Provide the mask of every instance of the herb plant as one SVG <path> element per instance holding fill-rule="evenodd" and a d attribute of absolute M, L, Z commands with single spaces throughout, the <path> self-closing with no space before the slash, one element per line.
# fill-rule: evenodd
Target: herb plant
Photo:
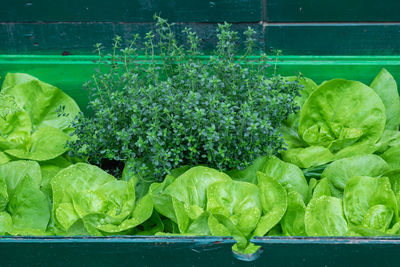
<path fill-rule="evenodd" d="M 238 33 L 231 30 L 231 24 L 219 24 L 217 32 L 218 42 L 214 51 L 210 57 L 201 56 L 199 49 L 200 38 L 188 28 L 184 29 L 188 43 L 180 45 L 176 40 L 170 24 L 160 17 L 156 17 L 156 30 L 146 34 L 141 49 L 139 43 L 139 36 L 135 35 L 127 48 L 122 48 L 122 40 L 117 35 L 111 55 L 104 55 L 102 47 L 99 43 L 97 49 L 100 58 L 99 70 L 87 84 L 90 96 L 89 108 L 93 116 L 79 116 L 74 123 L 76 139 L 68 144 L 72 155 L 85 158 L 91 163 L 99 166 L 117 175 L 126 161 L 130 169 L 142 177 L 161 179 L 174 168 L 185 165 L 205 165 L 221 170 L 245 167 L 257 157 L 274 154 L 281 150 L 283 141 L 278 130 L 289 114 L 296 110 L 294 99 L 297 95 L 299 86 L 296 82 L 288 82 L 278 76 L 266 77 L 267 57 L 262 53 L 260 59 L 252 60 L 255 46 L 254 31 L 250 27 L 246 32 L 246 52 L 241 56 L 237 50 Z M 110 68 L 104 72 L 104 67 L 106 62 Z"/>

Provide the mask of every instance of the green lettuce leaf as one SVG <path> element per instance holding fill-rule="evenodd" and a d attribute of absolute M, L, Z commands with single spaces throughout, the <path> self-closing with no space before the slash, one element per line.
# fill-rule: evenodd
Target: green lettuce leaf
<path fill-rule="evenodd" d="M 386 151 L 390 148 L 393 147 L 400 146 L 400 131 L 396 130 L 385 130 L 382 135 L 380 139 L 376 144 L 376 149 L 375 153 L 380 154 L 384 153 Z"/>
<path fill-rule="evenodd" d="M 386 118 L 385 113 L 385 108 L 379 96 L 369 87 L 359 82 L 339 79 L 335 79 L 324 83 L 320 86 L 312 93 L 304 104 L 301 111 L 299 127 L 299 135 L 311 146 L 322 146 L 327 148 L 334 154 L 336 159 L 362 154 L 370 153 L 375 150 L 375 144 L 380 138 L 384 130 Z"/>
<path fill-rule="evenodd" d="M 301 168 L 309 168 L 322 165 L 330 162 L 334 160 L 334 156 L 329 149 L 321 146 L 310 146 L 305 148 L 294 148 L 286 150 L 281 152 L 282 159 L 287 162 L 294 164 Z"/>
<path fill-rule="evenodd" d="M 277 224 L 278 224 L 284 215 L 286 211 L 287 207 L 287 195 L 286 191 L 282 185 L 275 179 L 264 173 L 257 172 L 258 183 L 258 187 L 260 191 L 261 202 L 263 211 L 263 215 L 262 215 L 258 224 L 253 234 L 255 236 L 263 236 Z"/>
<path fill-rule="evenodd" d="M 0 152 L 5 153 L 15 158 L 42 161 L 50 160 L 59 156 L 66 152 L 66 141 L 71 139 L 70 135 L 73 130 L 71 124 L 80 111 L 78 106 L 74 100 L 55 87 L 40 81 L 34 77 L 26 74 L 10 73 L 5 78 L 0 95 Z"/>
<path fill-rule="evenodd" d="M 44 193 L 40 189 L 40 185 L 42 180 L 39 163 L 31 161 L 11 161 L 0 166 L 0 207 L 3 212 L 4 217 L 7 222 L 7 233 L 15 235 L 21 235 L 25 233 L 37 234 L 45 234 L 50 220 L 50 204 Z M 9 215 L 9 220 L 5 212 Z"/>
<path fill-rule="evenodd" d="M 27 74 L 17 73 L 8 73 L 5 78 L 2 88 L 2 94 L 13 96 L 17 104 L 21 107 L 28 113 L 32 123 L 33 131 L 43 126 L 49 126 L 69 132 L 71 128 L 71 123 L 79 113 L 80 109 L 74 100 L 59 89 L 53 86 L 43 82 L 34 77 Z M 62 107 L 63 107 L 63 113 L 67 116 L 60 116 L 56 111 Z"/>
<path fill-rule="evenodd" d="M 39 162 L 42 175 L 41 190 L 48 196 L 51 201 L 52 197 L 52 191 L 50 182 L 53 177 L 60 171 L 65 168 L 73 164 L 64 157 L 60 156 L 59 157 L 46 161 Z"/>
<path fill-rule="evenodd" d="M 57 157 L 65 153 L 67 149 L 65 145 L 70 138 L 70 136 L 62 131 L 58 129 L 51 127 L 42 127 L 33 133 L 30 140 L 25 149 L 10 149 L 3 151 L 6 153 L 16 158 L 22 159 L 26 159 L 40 161 L 46 161 Z"/>
<path fill-rule="evenodd" d="M 331 191 L 329 185 L 328 179 L 326 178 L 322 178 L 324 179 L 319 180 L 314 189 L 312 194 L 312 198 L 318 198 L 322 196 L 331 196 Z"/>
<path fill-rule="evenodd" d="M 305 211 L 306 207 L 304 202 L 300 195 L 294 190 L 292 189 L 287 192 L 287 209 L 285 214 L 281 221 L 281 225 L 284 236 L 306 236 L 304 219 L 305 217 Z"/>
<path fill-rule="evenodd" d="M 53 194 L 53 216 L 56 225 L 67 233 L 73 225 L 81 227 L 75 229 L 78 233 L 87 231 L 90 235 L 126 234 L 134 228 L 148 219 L 152 215 L 153 207 L 151 196 L 144 197 L 137 203 L 135 203 L 135 185 L 133 179 L 128 182 L 124 181 L 120 181 L 95 166 L 83 163 L 77 163 L 66 168 L 58 172 L 51 182 Z"/>
<path fill-rule="evenodd" d="M 386 230 L 392 220 L 392 216 L 396 221 L 398 218 L 398 208 L 395 195 L 391 188 L 390 180 L 386 177 L 375 178 L 366 176 L 353 176 L 347 183 L 344 192 L 343 201 L 344 199 L 344 210 L 347 220 L 352 224 L 357 226 L 358 225 L 370 226 L 374 229 L 378 230 L 382 229 Z"/>
<path fill-rule="evenodd" d="M 266 157 L 260 157 L 256 159 L 253 163 L 243 170 L 232 170 L 227 173 L 232 179 L 244 182 L 249 182 L 255 184 L 257 183 L 257 172 L 262 170 L 263 169 L 265 164 L 269 161 L 269 157 L 264 156 Z"/>
<path fill-rule="evenodd" d="M 399 96 L 396 82 L 392 75 L 385 69 L 382 69 L 380 73 L 374 79 L 370 86 L 380 97 L 385 107 L 386 115 L 386 122 L 385 129 L 394 130 L 398 130 L 400 123 L 400 100 Z"/>
<path fill-rule="evenodd" d="M 240 231 L 247 237 L 256 227 L 262 214 L 262 209 L 259 190 L 256 185 L 247 182 L 231 181 L 227 181 L 225 182 L 220 182 L 211 184 L 207 190 L 207 211 L 214 215 L 219 214 L 224 216 L 230 220 L 237 228 Z"/>
<path fill-rule="evenodd" d="M 396 147 L 392 147 L 385 151 L 381 156 L 388 164 L 389 165 L 391 169 L 400 169 L 400 146 L 394 146 Z"/>
<path fill-rule="evenodd" d="M 175 222 L 178 226 L 181 233 L 186 233 L 191 223 L 199 217 L 206 211 L 207 197 L 207 190 L 210 185 L 216 182 L 231 181 L 231 178 L 226 174 L 210 168 L 199 166 L 188 170 L 178 177 L 176 178 L 170 175 L 167 176 L 163 183 L 154 184 L 150 186 L 150 192 L 153 198 L 155 208 L 159 213 Z"/>
<path fill-rule="evenodd" d="M 30 140 L 31 130 L 32 125 L 28 114 L 16 104 L 13 97 L 5 95 L 2 93 L 0 93 L 0 150 L 13 149 L 24 149 L 28 144 Z"/>
<path fill-rule="evenodd" d="M 295 98 L 296 103 L 300 108 L 300 110 L 308 98 L 318 87 L 318 86 L 314 81 L 310 79 L 305 77 L 289 76 L 284 78 L 287 80 L 293 82 L 293 81 L 297 81 L 299 85 L 303 87 L 299 96 Z M 297 113 L 289 115 L 287 120 L 285 124 L 291 128 L 296 129 L 296 131 L 299 123 L 300 116 L 300 112 L 297 112 Z"/>
<path fill-rule="evenodd" d="M 348 226 L 346 221 L 344 217 L 342 205 L 342 200 L 338 198 L 326 196 L 321 196 L 321 197 L 312 199 L 307 206 L 305 214 L 305 226 L 306 232 L 308 236 L 343 236 L 347 234 L 348 230 Z"/>
<path fill-rule="evenodd" d="M 276 157 L 271 157 L 264 165 L 261 171 L 279 182 L 283 187 L 287 189 L 292 188 L 298 192 L 302 196 L 303 200 L 306 200 L 308 196 L 308 185 L 303 173 L 296 165 L 288 163 L 282 161 Z"/>
<path fill-rule="evenodd" d="M 323 178 L 327 178 L 333 196 L 338 197 L 342 197 L 345 186 L 347 182 L 351 177 L 356 176 L 369 176 L 376 177 L 381 175 L 389 170 L 389 166 L 383 159 L 376 155 L 371 154 L 369 155 L 361 155 L 337 160 L 332 163 L 323 171 L 322 176 Z"/>
<path fill-rule="evenodd" d="M 20 180 L 13 193 L 8 204 L 8 211 L 11 215 L 13 226 L 22 229 L 34 229 L 44 231 L 46 231 L 50 216 L 50 207 L 44 193 L 39 190 L 39 187 L 35 180 L 28 175 L 26 175 Z"/>

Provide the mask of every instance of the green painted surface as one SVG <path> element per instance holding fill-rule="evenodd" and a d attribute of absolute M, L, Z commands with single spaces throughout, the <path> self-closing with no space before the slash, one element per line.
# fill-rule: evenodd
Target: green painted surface
<path fill-rule="evenodd" d="M 399 12 L 400 6 L 400 1 L 394 0 L 382 0 L 378 1 L 374 0 L 327 0 L 321 1 L 299 0 L 266 0 L 266 13 L 268 22 L 385 22 L 400 21 L 400 16 Z"/>
<path fill-rule="evenodd" d="M 231 238 L 217 237 L 147 237 L 139 236 L 133 237 L 123 236 L 121 237 L 100 238 L 92 237 L 72 237 L 68 238 L 58 237 L 35 238 L 31 237 L 0 238 L 0 266 L 125 266 L 280 266 L 306 266 L 310 267 L 329 266 L 398 266 L 398 258 L 394 256 L 400 254 L 400 239 L 387 237 L 379 238 L 332 238 L 270 237 L 257 238 L 252 241 L 263 248 L 251 262 L 242 261 L 233 256 L 231 247 L 234 242 Z"/>
<path fill-rule="evenodd" d="M 234 23 L 232 29 L 239 32 L 242 39 L 240 43 L 243 45 L 244 32 L 249 25 L 257 31 L 256 38 L 259 49 L 268 51 L 271 47 L 282 50 L 284 55 L 400 55 L 400 23 L 375 24 L 320 24 L 290 24 L 286 23 L 274 24 L 268 24 L 264 27 L 258 23 Z M 116 34 L 120 35 L 127 41 L 134 33 L 138 33 L 142 36 L 154 27 L 154 23 L 62 23 L 13 23 L 0 23 L 0 47 L 0 54 L 53 54 L 57 55 L 66 54 L 90 54 L 95 43 L 101 42 L 109 49 Z M 173 28 L 180 43 L 185 43 L 185 37 L 182 33 L 183 27 L 190 27 L 197 32 L 201 40 L 201 49 L 206 53 L 214 48 L 217 41 L 216 34 L 217 23 L 180 23 Z M 239 49 L 244 48 L 240 45 Z"/>
<path fill-rule="evenodd" d="M 214 48 L 216 41 L 215 31 L 216 24 L 226 21 L 234 24 L 233 29 L 243 32 L 249 25 L 257 30 L 257 42 L 260 48 L 266 51 L 271 47 L 283 50 L 284 54 L 313 55 L 400 55 L 400 1 L 392 0 L 356 0 L 352 1 L 338 0 L 315 1 L 303 0 L 210 0 L 206 1 L 184 0 L 165 1 L 131 0 L 100 1 L 90 0 L 62 0 L 58 1 L 40 0 L 3 0 L 0 10 L 0 54 L 87 54 L 91 52 L 95 43 L 100 42 L 109 47 L 116 33 L 127 39 L 134 33 L 144 34 L 154 27 L 153 15 L 156 13 L 177 24 L 175 31 L 180 42 L 183 38 L 181 31 L 186 26 L 193 28 L 201 38 L 201 48 L 206 53 Z"/>
<path fill-rule="evenodd" d="M 127 43 L 132 35 L 138 33 L 143 38 L 147 32 L 154 29 L 154 23 L 103 23 L 99 22 L 93 23 L 71 23 L 61 22 L 59 23 L 0 23 L 0 50 L 0 54 L 51 54 L 60 55 L 64 53 L 71 54 L 91 54 L 96 43 L 102 43 L 106 48 L 110 48 L 114 37 L 119 34 Z M 180 23 L 173 27 L 177 40 L 183 45 L 186 41 L 186 35 L 181 32 L 186 27 L 192 28 L 198 35 L 201 40 L 200 47 L 203 51 L 213 50 L 217 40 L 216 31 L 217 27 L 217 23 Z M 260 45 L 260 49 L 264 49 L 263 42 L 264 37 L 262 27 L 259 23 L 237 23 L 232 26 L 232 29 L 240 33 L 242 46 L 244 37 L 242 33 L 247 30 L 248 25 L 252 27 L 258 32 L 255 37 Z"/>
<path fill-rule="evenodd" d="M 300 55 L 400 55 L 400 23 L 376 24 L 313 24 L 289 24 L 283 23 L 281 24 L 271 24 L 266 27 L 265 34 L 266 49 L 273 48 L 282 50 L 284 54 L 289 55 L 295 54 Z"/>
<path fill-rule="evenodd" d="M 247 266 L 244 262 L 238 260 L 233 257 L 231 248 L 234 242 L 231 238 L 201 237 L 192 238 L 178 237 L 142 237 L 82 238 L 20 238 L 0 238 L 0 266 L 22 266 L 94 266 L 98 267 L 103 266 L 203 266 L 215 264 L 222 264 L 222 266 Z"/>
<path fill-rule="evenodd" d="M 175 0 L 171 1 L 159 0 L 128 0 L 101 1 L 93 0 L 60 0 L 56 1 L 42 0 L 3 0 L 1 5 L 6 8 L 0 9 L 0 22 L 54 22 L 58 21 L 67 22 L 105 22 L 109 21 L 118 22 L 149 22 L 153 21 L 153 15 L 157 13 L 172 21 L 185 22 L 221 22 L 225 21 L 240 22 L 251 22 L 260 21 L 262 17 L 262 0 L 212 0 L 208 1 L 184 0 Z"/>
<path fill-rule="evenodd" d="M 394 256 L 400 254 L 400 239 L 392 237 L 374 238 L 336 238 L 332 237 L 318 238 L 309 238 L 295 237 L 289 238 L 279 237 L 258 238 L 255 243 L 262 246 L 263 250 L 259 259 L 254 262 L 259 266 L 333 266 L 398 266 L 399 262 L 398 257 Z"/>

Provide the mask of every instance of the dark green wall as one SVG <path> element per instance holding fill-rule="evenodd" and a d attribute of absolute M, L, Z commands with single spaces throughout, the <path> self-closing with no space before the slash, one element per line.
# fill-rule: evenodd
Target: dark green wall
<path fill-rule="evenodd" d="M 301 0 L 153 0 L 116 0 L 110 1 L 88 0 L 0 0 L 0 54 L 37 54 L 86 54 L 91 52 L 94 43 L 100 42 L 109 46 L 114 35 L 118 34 L 127 37 L 133 33 L 145 33 L 153 27 L 153 14 L 156 13 L 178 24 L 175 30 L 178 34 L 183 27 L 189 26 L 196 30 L 201 38 L 203 48 L 206 52 L 215 45 L 215 31 L 217 24 L 226 21 L 233 23 L 233 28 L 241 32 L 249 26 L 257 29 L 259 46 L 267 52 L 271 49 L 282 49 L 284 54 L 331 55 L 389 55 L 400 54 L 400 0 L 325 0 L 321 1 Z"/>

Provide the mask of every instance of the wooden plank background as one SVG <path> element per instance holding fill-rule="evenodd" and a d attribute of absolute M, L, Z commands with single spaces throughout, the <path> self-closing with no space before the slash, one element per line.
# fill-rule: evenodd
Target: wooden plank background
<path fill-rule="evenodd" d="M 0 54 L 90 54 L 95 43 L 100 42 L 107 46 L 111 46 L 112 38 L 117 34 L 127 37 L 134 33 L 143 34 L 154 27 L 153 16 L 156 13 L 176 24 L 175 30 L 179 40 L 182 38 L 181 30 L 188 25 L 198 32 L 205 54 L 216 45 L 216 25 L 225 21 L 233 23 L 233 29 L 243 32 L 249 25 L 257 30 L 257 38 L 260 49 L 268 52 L 272 49 L 280 49 L 287 55 L 398 55 L 400 51 L 400 0 L 327 0 L 321 1 L 299 0 L 139 0 L 115 0 L 111 1 L 91 0 L 1 0 L 0 11 Z"/>

